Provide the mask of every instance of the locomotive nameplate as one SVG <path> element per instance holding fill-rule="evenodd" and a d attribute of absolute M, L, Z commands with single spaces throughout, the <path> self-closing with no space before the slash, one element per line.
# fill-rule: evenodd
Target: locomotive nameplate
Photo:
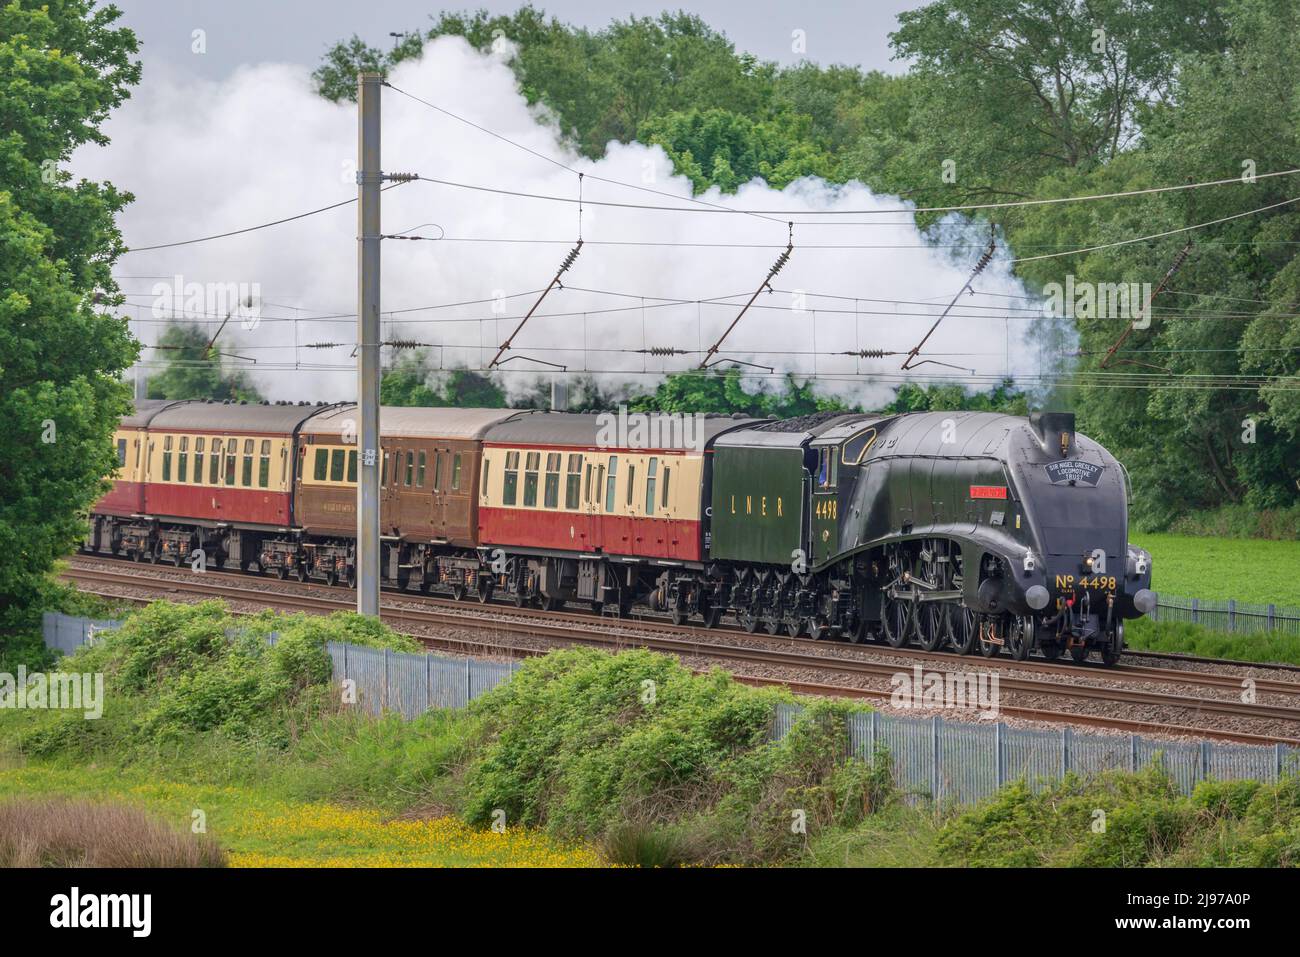
<path fill-rule="evenodd" d="M 1066 460 L 1047 464 L 1045 468 L 1049 478 L 1055 485 L 1076 485 L 1081 484 L 1096 487 L 1103 471 L 1103 467 L 1081 460 Z"/>

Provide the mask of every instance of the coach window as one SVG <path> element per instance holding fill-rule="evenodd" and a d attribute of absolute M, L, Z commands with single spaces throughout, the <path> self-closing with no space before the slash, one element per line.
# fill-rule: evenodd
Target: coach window
<path fill-rule="evenodd" d="M 220 485 L 221 467 L 222 441 L 220 438 L 214 437 L 211 443 L 211 451 L 208 476 L 208 484 L 213 485 Z"/>
<path fill-rule="evenodd" d="M 253 465 L 255 444 L 253 439 L 245 439 L 243 451 L 241 480 L 240 484 L 244 487 L 252 487 L 253 481 Z"/>
<path fill-rule="evenodd" d="M 413 483 L 414 467 L 414 452 L 408 449 L 405 454 L 405 468 L 404 485 L 409 488 Z"/>
<path fill-rule="evenodd" d="M 347 482 L 351 484 L 356 484 L 357 480 L 357 451 L 354 449 L 348 451 L 347 476 Z"/>
<path fill-rule="evenodd" d="M 269 439 L 262 439 L 260 446 L 258 485 L 262 488 L 266 488 L 269 486 L 271 443 Z"/>
<path fill-rule="evenodd" d="M 460 478 L 462 457 L 461 453 L 455 453 L 452 457 L 451 480 L 451 490 L 460 490 Z"/>
<path fill-rule="evenodd" d="M 427 455 L 426 451 L 421 450 L 418 454 L 417 475 L 416 486 L 423 489 L 426 475 Z"/>
<path fill-rule="evenodd" d="M 490 459 L 485 455 L 483 459 L 480 494 L 485 500 L 489 493 L 489 475 Z"/>
<path fill-rule="evenodd" d="M 617 476 L 618 456 L 609 456 L 608 470 L 606 478 L 605 495 L 605 512 L 612 513 L 615 508 L 616 482 Z"/>
<path fill-rule="evenodd" d="M 657 457 L 651 457 L 648 462 L 646 500 L 645 511 L 647 515 L 653 515 L 655 510 L 658 461 Z"/>
<path fill-rule="evenodd" d="M 182 436 L 179 441 L 179 448 L 177 478 L 178 482 L 183 483 L 187 481 L 188 475 L 189 443 L 189 436 Z"/>
<path fill-rule="evenodd" d="M 315 452 L 313 471 L 313 481 L 323 482 L 327 479 L 329 454 L 327 449 L 317 448 Z"/>
<path fill-rule="evenodd" d="M 565 502 L 565 509 L 575 509 L 579 507 L 580 488 L 582 477 L 583 456 L 579 454 L 569 454 L 567 464 Z"/>
<path fill-rule="evenodd" d="M 331 482 L 343 482 L 345 474 L 345 450 L 341 448 L 331 449 L 330 466 L 330 473 L 329 477 Z"/>
<path fill-rule="evenodd" d="M 390 453 L 384 451 L 383 456 L 381 470 L 381 488 L 387 484 L 387 475 Z"/>
<path fill-rule="evenodd" d="M 238 447 L 238 440 L 231 438 L 227 438 L 224 445 L 225 451 L 225 485 L 232 486 L 235 484 L 236 474 L 236 463 Z"/>
<path fill-rule="evenodd" d="M 162 459 L 162 474 L 161 479 L 165 482 L 170 481 L 171 477 L 172 453 L 173 438 L 170 434 L 164 437 Z"/>
<path fill-rule="evenodd" d="M 527 452 L 526 457 L 524 475 L 524 488 L 523 503 L 524 507 L 535 507 L 537 503 L 537 496 L 539 479 L 540 457 L 540 452 Z"/>
<path fill-rule="evenodd" d="M 560 471 L 561 453 L 548 453 L 546 461 L 546 471 L 544 493 L 544 507 L 549 508 L 557 508 L 559 501 Z"/>
<path fill-rule="evenodd" d="M 670 467 L 664 465 L 662 477 L 662 496 L 661 505 L 666 510 L 669 503 L 669 487 L 671 471 Z"/>
<path fill-rule="evenodd" d="M 506 452 L 503 492 L 503 504 L 510 506 L 515 505 L 517 497 L 519 459 L 519 451 Z"/>
<path fill-rule="evenodd" d="M 636 471 L 635 465 L 629 464 L 627 476 L 627 485 L 626 504 L 629 509 L 632 507 L 634 499 L 634 491 Z"/>
<path fill-rule="evenodd" d="M 441 491 L 442 487 L 442 461 L 443 457 L 441 451 L 435 451 L 433 467 L 432 487 L 434 491 Z"/>
<path fill-rule="evenodd" d="M 126 464 L 126 455 L 127 441 L 124 439 L 118 439 L 116 444 L 117 448 L 118 468 L 124 468 Z"/>
<path fill-rule="evenodd" d="M 195 463 L 193 475 L 193 482 L 197 484 L 201 484 L 203 480 L 203 472 L 205 443 L 206 441 L 204 437 L 196 437 L 195 442 Z"/>

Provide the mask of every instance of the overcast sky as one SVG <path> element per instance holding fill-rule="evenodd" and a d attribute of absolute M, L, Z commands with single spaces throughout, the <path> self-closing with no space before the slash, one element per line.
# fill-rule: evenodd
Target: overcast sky
<path fill-rule="evenodd" d="M 518 8 L 523 0 L 473 0 L 445 5 L 409 0 L 113 0 L 124 13 L 123 22 L 139 35 L 146 71 L 155 66 L 210 79 L 224 79 L 241 65 L 269 62 L 297 63 L 313 69 L 332 43 L 356 34 L 377 47 L 393 43 L 388 33 L 426 28 L 438 11 L 485 8 L 494 13 L 508 13 Z M 598 28 L 627 15 L 653 16 L 666 9 L 686 8 L 726 34 L 741 50 L 786 64 L 805 58 L 822 64 L 845 63 L 872 69 L 899 71 L 900 64 L 891 62 L 887 35 L 896 28 L 897 12 L 922 6 L 922 0 L 819 0 L 797 4 L 786 0 L 694 0 L 679 3 L 588 0 L 550 0 L 534 4 L 547 13 L 572 24 Z M 192 34 L 197 28 L 206 32 L 206 53 L 192 53 Z M 792 51 L 795 30 L 802 30 L 807 53 L 800 55 Z"/>

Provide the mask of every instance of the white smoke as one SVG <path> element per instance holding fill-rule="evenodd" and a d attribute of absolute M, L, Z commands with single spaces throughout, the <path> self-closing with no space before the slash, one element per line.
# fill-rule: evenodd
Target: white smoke
<path fill-rule="evenodd" d="M 591 205 L 591 201 L 688 206 L 692 191 L 659 148 L 612 143 L 598 163 L 581 159 L 563 145 L 552 118 L 527 105 L 501 52 L 480 55 L 458 38 L 440 38 L 390 76 L 391 83 L 583 173 L 582 253 L 515 342 L 502 382 L 516 391 L 553 372 L 533 359 L 597 374 L 601 384 L 648 391 L 665 372 L 696 367 L 787 244 L 787 219 L 795 219 L 793 256 L 722 346 L 723 367 L 738 359 L 754 383 L 771 384 L 775 374 L 817 375 L 820 390 L 869 403 L 884 401 L 902 378 L 945 379 L 985 388 L 995 376 L 1036 373 L 1040 359 L 1022 344 L 1035 314 L 1002 249 L 928 342 L 923 355 L 959 368 L 929 365 L 900 374 L 901 356 L 866 358 L 836 354 L 864 349 L 907 352 L 966 280 L 988 237 L 984 230 L 951 218 L 929 244 L 906 213 L 800 216 L 804 210 L 889 210 L 908 205 L 855 183 L 841 188 L 808 178 L 779 191 L 755 181 L 729 196 L 713 191 L 697 198 L 726 207 L 780 210 L 771 219 L 723 213 L 685 213 Z M 321 99 L 300 67 L 261 64 L 217 83 L 152 74 L 108 123 L 109 148 L 86 147 L 73 157 L 75 174 L 109 181 L 137 196 L 120 218 L 127 244 L 143 246 L 226 232 L 355 197 L 356 106 Z M 579 235 L 577 206 L 416 182 L 383 193 L 383 232 L 447 238 L 442 241 L 383 241 L 384 339 L 430 343 L 434 366 L 484 368 L 536 296 L 522 294 L 545 287 Z M 347 205 L 315 216 L 225 239 L 127 255 L 116 266 L 138 337 L 152 345 L 164 327 L 152 310 L 158 291 L 171 300 L 177 275 L 185 283 L 258 285 L 261 321 L 249 330 L 233 319 L 216 341 L 271 399 L 350 398 L 355 394 L 355 320 L 309 320 L 314 316 L 356 312 L 356 207 Z M 383 169 L 524 193 L 578 197 L 578 176 L 389 90 L 383 92 Z M 676 199 L 596 181 L 593 175 L 663 191 Z M 466 239 L 545 239 L 552 243 L 470 242 Z M 415 311 L 417 307 L 480 300 L 476 305 Z M 145 351 L 146 366 L 158 367 L 166 353 Z M 685 349 L 668 356 L 627 350 Z M 218 315 L 202 319 L 214 333 Z M 709 245 L 757 244 L 759 249 Z"/>

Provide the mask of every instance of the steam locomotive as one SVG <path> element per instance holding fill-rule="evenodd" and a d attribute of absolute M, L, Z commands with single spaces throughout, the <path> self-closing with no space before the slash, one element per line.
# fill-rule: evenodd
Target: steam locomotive
<path fill-rule="evenodd" d="M 638 606 L 713 628 L 726 616 L 746 630 L 969 653 L 1087 657 L 1094 652 L 1112 666 L 1124 650 L 1123 622 L 1152 611 L 1151 555 L 1127 542 L 1128 475 L 1103 447 L 1076 432 L 1072 413 L 1037 413 L 1026 418 L 980 412 L 929 412 L 887 416 L 829 413 L 786 420 L 720 416 L 602 415 L 500 409 L 384 408 L 381 412 L 381 575 L 391 586 L 551 608 L 580 603 L 601 614 L 628 615 Z M 111 491 L 92 509 L 85 549 L 150 561 L 189 562 L 343 585 L 356 583 L 356 408 L 350 404 L 266 404 L 142 401 L 115 434 L 119 463 Z"/>

